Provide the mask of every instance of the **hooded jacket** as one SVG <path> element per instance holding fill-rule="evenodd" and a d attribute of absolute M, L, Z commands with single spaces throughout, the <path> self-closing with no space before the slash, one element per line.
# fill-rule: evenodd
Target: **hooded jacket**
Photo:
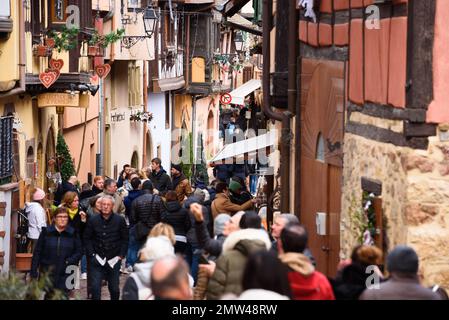
<path fill-rule="evenodd" d="M 161 167 L 159 172 L 152 171 L 149 177 L 149 179 L 152 183 L 154 187 L 154 188 L 158 190 L 160 194 L 164 194 L 168 191 L 173 189 L 171 180 L 169 176 L 163 168 Z"/>
<path fill-rule="evenodd" d="M 151 271 L 154 264 L 153 260 L 145 262 L 139 263 L 134 264 L 134 271 L 126 281 L 123 289 L 122 300 L 150 300 L 154 299 L 151 289 Z"/>
<path fill-rule="evenodd" d="M 232 293 L 238 295 L 242 292 L 242 279 L 245 266 L 249 255 L 260 250 L 270 250 L 271 244 L 268 235 L 263 229 L 245 229 L 231 233 L 224 242 L 223 247 L 223 252 L 216 262 L 216 269 L 209 282 L 207 292 L 207 300 L 218 300 L 223 294 Z"/>
<path fill-rule="evenodd" d="M 289 267 L 291 271 L 288 274 L 291 289 L 294 300 L 336 300 L 331 286 L 325 275 L 317 271 L 316 271 L 310 260 L 304 255 L 300 253 L 289 252 L 279 256 L 280 260 Z"/>
<path fill-rule="evenodd" d="M 27 215 L 29 223 L 28 234 L 27 233 L 28 238 L 32 239 L 37 240 L 43 228 L 47 227 L 46 218 L 46 212 L 40 204 L 36 202 L 31 202 L 26 204 L 26 208 L 25 211 Z"/>
<path fill-rule="evenodd" d="M 182 236 L 186 236 L 191 227 L 191 222 L 188 210 L 182 207 L 178 201 L 169 201 L 164 204 L 162 209 L 163 211 L 161 217 L 161 222 L 166 223 L 172 226 L 175 232 L 175 235 Z"/>

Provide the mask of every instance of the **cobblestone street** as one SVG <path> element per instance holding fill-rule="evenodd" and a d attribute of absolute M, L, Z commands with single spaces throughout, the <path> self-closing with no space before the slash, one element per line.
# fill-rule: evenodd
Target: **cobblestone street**
<path fill-rule="evenodd" d="M 87 300 L 87 280 L 80 280 L 80 289 L 75 291 L 73 295 L 73 299 L 86 300 Z M 105 285 L 102 286 L 101 299 L 104 300 L 110 300 L 110 297 L 107 285 L 105 281 Z M 120 298 L 121 298 L 123 286 L 124 286 L 125 282 L 129 275 L 123 274 L 121 274 L 120 279 Z"/>

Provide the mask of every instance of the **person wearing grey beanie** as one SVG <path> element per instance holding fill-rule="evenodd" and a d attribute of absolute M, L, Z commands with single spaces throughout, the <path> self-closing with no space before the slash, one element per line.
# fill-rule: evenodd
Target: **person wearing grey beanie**
<path fill-rule="evenodd" d="M 231 219 L 230 215 L 226 214 L 219 214 L 214 220 L 214 235 L 217 237 L 221 235 L 223 235 L 224 227 L 225 229 L 225 224 Z"/>
<path fill-rule="evenodd" d="M 419 265 L 419 259 L 417 254 L 413 248 L 401 245 L 393 249 L 387 257 L 387 269 L 391 275 L 388 281 L 372 286 L 373 283 L 367 283 L 367 288 L 360 297 L 360 300 L 442 300 L 439 295 L 431 290 L 421 285 L 418 275 Z"/>

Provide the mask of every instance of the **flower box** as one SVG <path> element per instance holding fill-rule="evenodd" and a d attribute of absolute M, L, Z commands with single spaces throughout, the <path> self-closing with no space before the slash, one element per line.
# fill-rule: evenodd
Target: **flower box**
<path fill-rule="evenodd" d="M 31 269 L 32 253 L 17 253 L 16 256 L 16 268 L 15 266 L 16 271 L 30 271 Z"/>
<path fill-rule="evenodd" d="M 104 57 L 105 55 L 105 49 L 101 46 L 95 46 L 91 45 L 89 46 L 88 47 L 88 56 L 93 57 Z"/>
<path fill-rule="evenodd" d="M 50 57 L 52 54 L 52 48 L 48 46 L 44 45 L 37 45 L 33 47 L 33 55 L 39 57 Z"/>

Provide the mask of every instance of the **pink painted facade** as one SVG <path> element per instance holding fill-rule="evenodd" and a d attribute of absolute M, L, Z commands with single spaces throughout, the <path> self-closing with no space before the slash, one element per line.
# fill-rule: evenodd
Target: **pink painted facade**
<path fill-rule="evenodd" d="M 432 123 L 440 123 L 449 122 L 449 108 L 448 104 L 449 98 L 449 35 L 448 31 L 449 29 L 449 7 L 446 0 L 438 0 L 437 2 L 435 22 L 435 33 L 433 54 L 434 56 L 433 63 L 434 99 L 429 106 L 427 114 L 427 122 Z"/>
<path fill-rule="evenodd" d="M 83 108 L 65 108 L 64 117 L 64 137 L 74 159 L 75 169 L 77 168 L 80 156 L 82 156 L 80 170 L 78 174 L 78 178 L 81 184 L 87 182 L 88 173 L 92 173 L 95 177 L 96 165 L 95 159 L 97 151 L 98 131 L 99 94 L 99 93 L 94 97 L 90 97 L 89 106 L 87 110 L 87 124 L 83 152 L 81 153 L 83 134 L 84 129 L 85 109 Z"/>

